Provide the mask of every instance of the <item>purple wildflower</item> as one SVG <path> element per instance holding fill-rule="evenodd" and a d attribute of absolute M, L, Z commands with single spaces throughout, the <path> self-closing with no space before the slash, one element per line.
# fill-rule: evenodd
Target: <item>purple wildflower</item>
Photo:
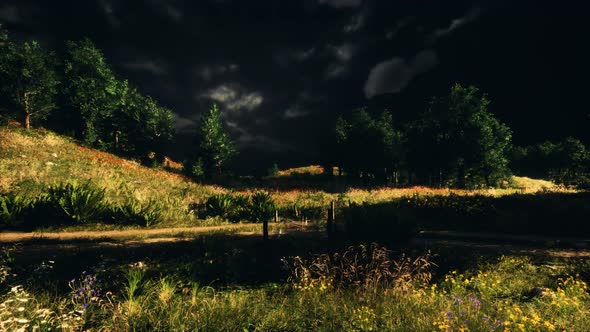
<path fill-rule="evenodd" d="M 480 307 L 481 305 L 481 301 L 476 298 L 472 296 L 469 296 L 469 298 L 472 303 L 475 307 Z"/>

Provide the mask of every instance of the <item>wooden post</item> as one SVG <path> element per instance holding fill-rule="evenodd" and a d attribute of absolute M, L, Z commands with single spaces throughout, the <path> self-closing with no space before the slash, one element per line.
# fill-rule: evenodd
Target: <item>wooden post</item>
<path fill-rule="evenodd" d="M 268 221 L 266 218 L 263 222 L 263 240 L 266 241 L 268 240 Z"/>
<path fill-rule="evenodd" d="M 278 210 L 275 210 L 274 221 L 276 224 L 279 220 Z"/>
<path fill-rule="evenodd" d="M 335 209 L 335 204 L 333 200 L 330 204 L 330 208 L 328 210 L 328 216 L 327 223 L 326 228 L 327 226 L 327 231 L 328 237 L 332 237 L 334 228 L 334 225 L 333 225 L 335 217 L 334 211 Z"/>

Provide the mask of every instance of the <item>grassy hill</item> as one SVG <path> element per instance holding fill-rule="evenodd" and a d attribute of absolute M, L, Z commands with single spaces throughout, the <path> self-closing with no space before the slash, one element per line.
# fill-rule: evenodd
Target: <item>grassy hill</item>
<path fill-rule="evenodd" d="M 198 184 L 178 174 L 165 170 L 146 167 L 134 161 L 124 159 L 111 154 L 87 148 L 78 144 L 75 140 L 44 130 L 27 131 L 16 128 L 1 128 L 0 133 L 0 193 L 14 192 L 30 196 L 42 193 L 49 184 L 62 183 L 70 181 L 84 182 L 90 180 L 99 187 L 105 189 L 105 199 L 112 203 L 120 203 L 133 198 L 141 203 L 145 203 L 158 200 L 165 208 L 165 219 L 172 224 L 191 218 L 186 214 L 187 204 L 224 190 L 218 187 Z"/>
<path fill-rule="evenodd" d="M 212 195 L 230 192 L 230 190 L 217 186 L 196 183 L 179 174 L 180 168 L 179 164 L 168 161 L 168 170 L 161 168 L 150 168 L 133 161 L 124 159 L 111 154 L 84 147 L 74 140 L 43 129 L 26 131 L 19 128 L 3 127 L 0 131 L 0 194 L 14 193 L 32 197 L 45 191 L 48 185 L 74 181 L 81 182 L 90 181 L 100 188 L 104 188 L 106 202 L 119 204 L 132 200 L 141 204 L 157 202 L 163 211 L 163 223 L 159 226 L 174 226 L 199 223 L 204 223 L 187 211 L 190 203 L 203 202 Z M 349 189 L 344 193 L 335 193 L 317 189 L 311 190 L 292 189 L 284 190 L 272 190 L 272 180 L 265 188 L 270 191 L 283 216 L 289 217 L 290 212 L 296 210 L 323 211 L 331 201 L 365 202 L 374 203 L 389 201 L 396 198 L 415 195 L 446 195 L 450 194 L 467 195 L 480 194 L 497 196 L 521 192 L 531 193 L 539 191 L 558 190 L 552 182 L 515 177 L 513 182 L 516 184 L 514 189 L 492 189 L 472 191 L 420 187 L 402 188 Z M 320 166 L 309 166 L 296 169 L 281 170 L 280 176 L 298 178 L 298 174 L 321 175 Z M 251 195 L 258 187 L 245 190 L 231 191 L 235 194 Z M 301 213 L 295 212 L 292 218 L 297 217 Z"/>

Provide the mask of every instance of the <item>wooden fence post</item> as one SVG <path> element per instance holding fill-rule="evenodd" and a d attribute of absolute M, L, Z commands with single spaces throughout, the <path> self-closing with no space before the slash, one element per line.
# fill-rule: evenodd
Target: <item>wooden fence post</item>
<path fill-rule="evenodd" d="M 266 241 L 268 240 L 268 221 L 269 220 L 265 219 L 263 221 L 263 240 Z"/>
<path fill-rule="evenodd" d="M 330 206 L 328 210 L 328 214 L 327 225 L 326 224 L 328 237 L 332 237 L 334 229 L 335 211 L 335 202 L 331 200 Z"/>

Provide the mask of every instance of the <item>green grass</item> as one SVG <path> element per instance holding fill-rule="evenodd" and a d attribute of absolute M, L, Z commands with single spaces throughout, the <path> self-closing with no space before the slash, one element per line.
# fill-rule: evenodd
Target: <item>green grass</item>
<path fill-rule="evenodd" d="M 29 131 L 5 127 L 0 130 L 0 193 L 32 197 L 46 193 L 49 186 L 76 181 L 80 183 L 91 181 L 97 188 L 104 189 L 104 198 L 107 204 L 114 206 L 125 204 L 145 206 L 157 201 L 159 208 L 159 222 L 144 222 L 151 227 L 169 227 L 218 224 L 226 222 L 216 218 L 203 220 L 189 210 L 191 204 L 203 204 L 213 195 L 223 193 L 250 196 L 257 192 L 257 188 L 239 191 L 232 191 L 221 187 L 196 183 L 178 174 L 178 164 L 168 161 L 168 170 L 149 168 L 132 161 L 123 159 L 108 153 L 86 148 L 71 139 L 42 129 Z M 460 195 L 473 195 L 500 196 L 523 192 L 554 191 L 563 190 L 548 182 L 514 177 L 515 189 L 490 189 L 473 191 L 427 188 L 423 187 L 401 188 L 350 189 L 340 193 L 329 192 L 320 189 L 306 190 L 293 189 L 285 190 L 271 190 L 271 194 L 283 219 L 324 219 L 330 201 L 376 204 L 414 195 L 426 196 L 455 194 Z M 305 168 L 283 171 L 281 177 L 297 175 L 302 171 L 315 174 L 321 171 L 316 165 Z M 55 224 L 55 228 L 72 226 Z M 37 227 L 53 227 L 42 223 Z M 304 178 L 300 186 L 305 187 Z M 96 228 L 90 225 L 81 227 Z"/>
<path fill-rule="evenodd" d="M 317 269 L 312 263 L 327 262 L 319 259 L 302 263 L 299 268 L 310 273 L 292 273 L 288 282 L 271 283 L 255 286 L 239 286 L 211 287 L 170 271 L 183 266 L 169 263 L 168 267 L 141 262 L 117 267 L 109 272 L 96 268 L 96 272 L 85 272 L 71 281 L 57 280 L 53 287 L 35 286 L 34 273 L 25 285 L 11 288 L 5 283 L 0 300 L 0 329 L 9 330 L 25 327 L 31 329 L 72 331 L 82 329 L 118 331 L 419 331 L 586 331 L 590 323 L 590 299 L 587 282 L 589 276 L 587 264 L 569 260 L 534 260 L 524 257 L 506 256 L 463 269 L 437 273 L 437 268 L 424 261 L 399 257 L 394 260 L 382 259 L 375 263 L 364 259 L 375 256 L 371 251 L 360 262 L 351 260 L 334 260 L 332 265 Z M 365 268 L 359 276 L 350 277 L 345 272 Z M 63 287 L 67 282 L 73 289 Z"/>

